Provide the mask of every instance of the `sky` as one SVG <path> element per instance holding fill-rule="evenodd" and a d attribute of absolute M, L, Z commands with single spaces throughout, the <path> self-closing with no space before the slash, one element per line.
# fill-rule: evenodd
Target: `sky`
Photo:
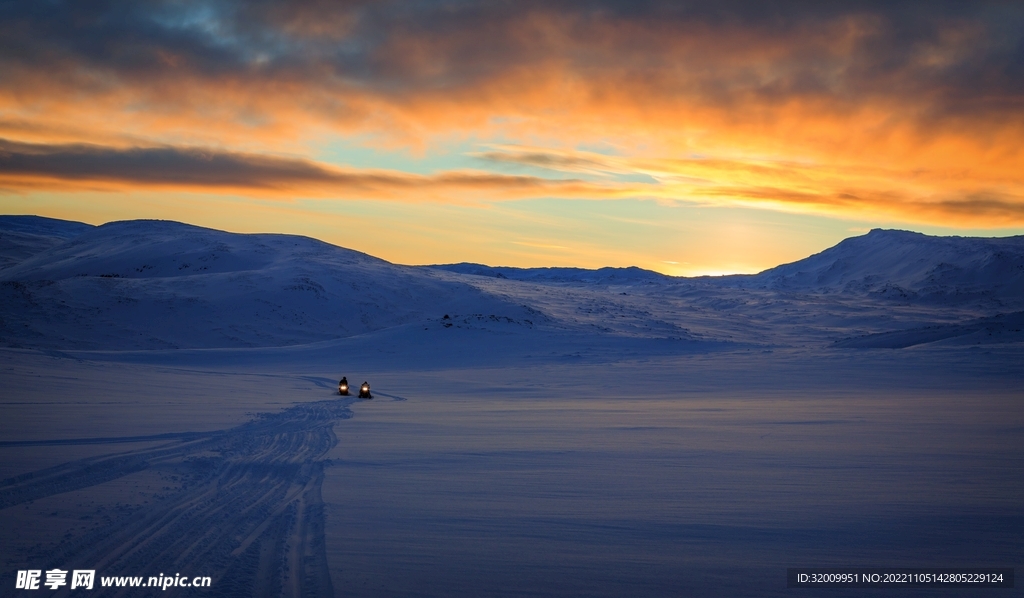
<path fill-rule="evenodd" d="M 0 214 L 34 214 L 94 223 L 140 218 L 170 219 L 237 232 L 282 232 L 308 235 L 402 264 L 469 262 L 516 266 L 638 266 L 677 276 L 757 271 L 805 257 L 872 228 L 896 228 L 946 235 L 1001 236 L 1024 233 L 1024 4 L 1019 2 L 511 1 L 125 0 L 0 0 Z"/>

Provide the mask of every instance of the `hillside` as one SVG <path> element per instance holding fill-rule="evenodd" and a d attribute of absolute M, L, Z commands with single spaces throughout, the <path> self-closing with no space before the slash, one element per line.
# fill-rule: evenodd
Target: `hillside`
<path fill-rule="evenodd" d="M 618 268 L 608 267 L 596 269 L 546 267 L 536 268 L 495 267 L 471 263 L 459 263 L 457 264 L 435 265 L 430 268 L 463 274 L 513 280 L 546 283 L 588 283 L 613 285 L 618 284 L 631 284 L 647 282 L 656 283 L 663 283 L 672 279 L 672 277 L 636 267 Z"/>
<path fill-rule="evenodd" d="M 915 233 L 877 230 L 842 242 L 818 254 L 750 276 L 675 278 L 636 268 L 518 268 L 477 265 L 402 266 L 310 238 L 275 234 L 236 234 L 167 221 L 125 221 L 96 226 L 30 217 L 0 217 L 0 318 L 0 346 L 68 350 L 196 349 L 288 346 L 366 337 L 350 346 L 429 351 L 439 342 L 458 338 L 466 355 L 511 348 L 525 355 L 557 345 L 567 356 L 593 351 L 645 351 L 625 341 L 645 343 L 659 351 L 693 351 L 725 346 L 742 347 L 824 346 L 860 348 L 897 348 L 937 342 L 1021 342 L 1018 313 L 1024 311 L 1024 236 L 995 239 L 926 236 Z"/>
<path fill-rule="evenodd" d="M 736 281 L 744 286 L 829 293 L 852 293 L 869 294 L 881 299 L 940 302 L 958 302 L 985 299 L 1017 306 L 1024 297 L 1024 236 L 996 238 L 938 237 L 904 231 L 875 229 L 865 235 L 844 240 L 835 246 L 805 259 L 776 267 L 751 277 L 736 277 Z"/>
<path fill-rule="evenodd" d="M 153 349 L 211 347 L 250 347 L 292 345 L 352 336 L 424 319 L 440 320 L 448 312 L 496 314 L 513 319 L 524 316 L 522 308 L 485 295 L 467 285 L 438 277 L 429 271 L 393 265 L 370 256 L 303 237 L 271 234 L 241 235 L 164 221 L 109 222 L 30 256 L 0 272 L 0 304 L 3 308 L 0 336 L 4 345 L 53 348 Z"/>
<path fill-rule="evenodd" d="M 87 231 L 93 227 L 87 224 L 33 216 L 3 216 L 0 220 L 0 270 L 17 264 L 32 256 L 62 243 Z"/>

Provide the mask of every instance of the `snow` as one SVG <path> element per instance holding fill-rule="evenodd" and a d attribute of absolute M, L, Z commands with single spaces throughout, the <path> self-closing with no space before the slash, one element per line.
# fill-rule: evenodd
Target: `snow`
<path fill-rule="evenodd" d="M 474 265 L 402 266 L 301 236 L 236 234 L 163 221 L 116 222 L 98 226 L 22 217 L 0 217 L 0 518 L 0 586 L 10 588 L 16 569 L 93 565 L 107 574 L 146 575 L 170 571 L 215 577 L 213 594 L 448 596 L 786 595 L 785 568 L 797 566 L 1014 566 L 1024 555 L 1024 481 L 1019 474 L 1024 446 L 1022 239 L 935 238 L 901 231 L 872 231 L 809 258 L 752 276 L 675 278 L 637 269 L 523 269 Z M 375 400 L 340 399 L 335 393 L 339 377 L 372 384 Z"/>
<path fill-rule="evenodd" d="M 59 244 L 88 230 L 92 226 L 82 223 L 65 221 L 34 216 L 4 216 L 0 225 L 0 269 L 15 265 L 27 258 Z"/>
<path fill-rule="evenodd" d="M 107 223 L 0 271 L 5 317 L 2 335 L 7 346 L 97 349 L 153 349 L 274 346 L 295 345 L 361 334 L 419 320 L 427 313 L 439 318 L 448 310 L 522 318 L 521 309 L 481 295 L 463 283 L 439 279 L 428 271 L 392 265 L 375 258 L 308 238 L 282 235 L 238 235 L 170 222 L 138 221 Z"/>
<path fill-rule="evenodd" d="M 642 282 L 663 282 L 671 277 L 637 267 L 619 268 L 608 267 L 591 270 L 579 268 L 552 268 L 548 267 L 536 268 L 495 267 L 469 263 L 430 266 L 435 269 L 466 274 L 524 281 L 547 282 L 580 282 L 614 284 L 626 284 Z"/>
<path fill-rule="evenodd" d="M 933 237 L 914 232 L 876 229 L 865 235 L 848 239 L 831 248 L 803 260 L 771 269 L 749 278 L 736 278 L 745 286 L 811 290 L 815 292 L 848 292 L 872 294 L 879 298 L 894 300 L 930 300 L 937 303 L 987 299 L 996 304 L 1004 300 L 1018 306 L 1024 291 L 1024 236 L 992 238 Z"/>

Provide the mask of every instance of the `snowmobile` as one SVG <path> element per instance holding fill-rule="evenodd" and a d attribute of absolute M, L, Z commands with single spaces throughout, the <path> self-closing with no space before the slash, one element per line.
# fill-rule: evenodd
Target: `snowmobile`
<path fill-rule="evenodd" d="M 346 377 L 343 377 L 339 383 L 338 392 L 339 390 L 339 395 L 345 396 L 349 396 L 349 391 L 347 379 Z"/>
<path fill-rule="evenodd" d="M 368 383 L 364 381 L 365 382 L 361 385 L 358 397 L 364 399 L 372 399 L 373 397 L 370 392 L 370 387 Z"/>

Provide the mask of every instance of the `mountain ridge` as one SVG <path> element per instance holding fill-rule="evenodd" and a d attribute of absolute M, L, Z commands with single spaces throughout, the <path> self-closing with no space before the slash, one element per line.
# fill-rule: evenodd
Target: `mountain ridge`
<path fill-rule="evenodd" d="M 1024 236 L 996 237 L 939 237 L 909 231 L 874 229 L 867 234 L 846 239 L 832 247 L 798 261 L 778 266 L 736 281 L 745 286 L 830 293 L 844 292 L 869 294 L 884 299 L 932 301 L 953 299 L 960 300 L 989 297 L 995 300 L 1024 297 Z"/>
<path fill-rule="evenodd" d="M 92 225 L 37 216 L 24 215 L 26 216 L 0 216 L 0 271 L 6 268 L 17 264 L 31 256 L 56 246 L 91 229 Z"/>
<path fill-rule="evenodd" d="M 546 267 L 524 268 L 505 266 L 491 266 L 467 262 L 453 264 L 431 265 L 423 267 L 463 274 L 532 282 L 584 282 L 608 284 L 646 282 L 663 282 L 675 278 L 670 276 L 635 266 L 623 267 L 604 267 L 596 269 L 569 267 Z"/>
<path fill-rule="evenodd" d="M 0 269 L 0 346 L 58 350 L 131 350 L 264 347 L 301 345 L 401 329 L 424 331 L 408 339 L 430 352 L 430 342 L 474 331 L 474 338 L 518 339 L 524 345 L 553 343 L 555 336 L 569 334 L 583 345 L 620 342 L 627 338 L 689 343 L 686 347 L 727 343 L 771 346 L 796 343 L 831 343 L 841 348 L 912 346 L 892 335 L 842 343 L 836 341 L 909 330 L 907 339 L 936 338 L 978 330 L 981 319 L 1024 310 L 1024 238 L 933 237 L 907 231 L 878 230 L 845 240 L 815 255 L 753 275 L 690 278 L 672 277 L 637 268 L 518 268 L 463 264 L 404 266 L 308 237 L 280 234 L 241 234 L 161 220 L 117 221 L 98 226 L 21 217 L 0 217 L 0 258 L 13 263 Z M 999 337 L 1013 343 L 1020 330 L 1011 326 Z M 387 336 L 392 345 L 401 344 L 402 333 Z M 939 334 L 912 331 L 938 326 Z"/>
<path fill-rule="evenodd" d="M 913 246 L 930 252 L 938 248 L 963 248 L 970 244 L 983 246 L 993 252 L 1003 251 L 1008 257 L 1024 257 L 1024 235 L 999 237 L 935 236 L 913 231 L 875 228 L 863 235 L 845 239 L 833 246 L 805 258 L 770 268 L 756 274 L 687 277 L 667 275 L 635 266 L 590 268 L 568 267 L 535 267 L 493 266 L 470 262 L 416 266 L 411 267 L 490 277 L 537 282 L 579 282 L 614 283 L 688 281 L 716 281 L 797 288 L 813 283 L 835 291 L 839 282 L 849 283 L 851 254 L 870 252 L 887 255 L 885 260 L 873 260 L 873 265 L 884 264 L 883 269 L 898 270 L 894 265 L 906 266 L 906 252 L 893 251 L 898 245 Z M 253 238 L 302 240 L 301 243 L 319 244 L 383 263 L 390 263 L 370 255 L 306 236 L 276 233 L 233 233 L 169 220 L 147 219 L 113 221 L 98 226 L 37 216 L 0 216 L 0 237 L 14 233 L 56 237 L 69 241 L 85 233 L 101 234 L 105 231 L 132 230 L 154 233 L 153 228 L 176 228 L 182 234 L 201 232 L 216 235 L 240 235 Z M 29 274 L 27 266 L 10 272 L 3 272 L 8 268 L 0 268 L 0 277 L 21 277 Z M 1011 271 L 1024 270 L 1024 262 L 1013 262 Z M 6 257 L 0 249 L 0 259 Z M 875 276 L 886 276 L 874 271 Z"/>
<path fill-rule="evenodd" d="M 121 221 L 98 226 L 0 271 L 0 343 L 9 346 L 92 349 L 165 349 L 191 347 L 255 347 L 303 344 L 367 333 L 432 317 L 440 318 L 447 312 L 498 314 L 516 320 L 524 318 L 522 307 L 485 294 L 468 285 L 306 237 L 272 234 L 236 234 L 169 221 Z"/>

